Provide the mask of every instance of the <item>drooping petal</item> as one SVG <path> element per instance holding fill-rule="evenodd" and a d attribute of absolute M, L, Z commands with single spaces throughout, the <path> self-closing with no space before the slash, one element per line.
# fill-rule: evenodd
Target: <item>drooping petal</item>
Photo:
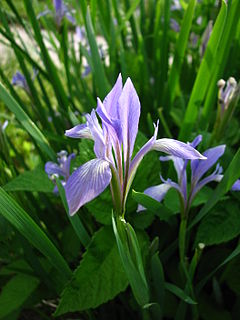
<path fill-rule="evenodd" d="M 223 154 L 225 150 L 225 145 L 221 145 L 216 147 L 208 149 L 202 154 L 208 159 L 204 161 L 195 160 L 191 161 L 192 181 L 193 184 L 196 184 L 202 177 L 218 160 Z"/>
<path fill-rule="evenodd" d="M 93 159 L 84 164 L 75 171 L 73 173 L 68 180 L 65 188 L 66 192 L 66 196 L 69 208 L 69 213 L 71 216 L 75 214 L 81 206 L 92 200 L 105 190 L 105 188 L 109 185 L 112 176 L 110 167 L 109 162 L 102 159 Z"/>
<path fill-rule="evenodd" d="M 118 78 L 113 88 L 112 89 L 105 98 L 103 102 L 103 104 L 107 113 L 111 119 L 117 119 L 119 118 L 118 109 L 118 101 L 120 96 L 122 92 L 122 77 L 120 73 L 118 77 Z"/>
<path fill-rule="evenodd" d="M 171 187 L 170 185 L 165 184 L 162 184 L 154 186 L 148 188 L 144 191 L 144 195 L 145 194 L 151 197 L 157 201 L 160 202 L 162 201 L 168 191 Z M 137 212 L 145 210 L 145 207 L 141 206 L 143 205 L 138 205 Z"/>
<path fill-rule="evenodd" d="M 184 159 L 199 159 L 203 160 L 207 159 L 191 146 L 185 143 L 173 139 L 163 138 L 164 139 L 159 139 L 155 141 L 153 148 L 155 150 L 167 153 L 168 154 Z"/>
<path fill-rule="evenodd" d="M 62 168 L 60 168 L 60 166 L 55 163 L 54 163 L 50 161 L 45 164 L 45 172 L 50 176 L 54 174 L 56 174 L 60 176 L 64 176 L 64 172 Z"/>
<path fill-rule="evenodd" d="M 129 77 L 123 88 L 121 95 L 119 99 L 119 107 L 118 105 L 119 118 L 121 122 L 122 128 L 123 147 L 124 157 L 124 164 L 130 159 L 132 154 L 135 141 L 138 130 L 138 126 L 140 114 L 140 102 L 138 96 L 134 87 Z M 128 155 L 128 160 L 127 158 Z"/>
<path fill-rule="evenodd" d="M 76 20 L 75 19 L 70 12 L 66 12 L 65 15 L 66 19 L 73 24 L 75 24 Z"/>
<path fill-rule="evenodd" d="M 87 124 L 80 124 L 70 129 L 65 131 L 65 135 L 72 138 L 82 138 L 93 139 L 92 133 L 91 132 Z"/>

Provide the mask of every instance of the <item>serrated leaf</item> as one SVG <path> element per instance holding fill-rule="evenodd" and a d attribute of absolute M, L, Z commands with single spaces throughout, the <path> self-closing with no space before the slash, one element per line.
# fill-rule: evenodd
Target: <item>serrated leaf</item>
<path fill-rule="evenodd" d="M 229 200 L 224 202 L 223 204 L 219 204 L 214 210 L 209 213 L 207 217 L 203 219 L 199 227 L 197 234 L 195 244 L 202 243 L 208 245 L 219 244 L 230 240 L 236 237 L 240 232 L 240 215 L 239 206 L 234 202 Z"/>
<path fill-rule="evenodd" d="M 38 168 L 31 171 L 26 171 L 21 174 L 12 180 L 3 187 L 5 191 L 22 191 L 41 192 L 45 192 L 49 193 L 53 192 L 53 188 L 54 186 L 52 182 L 50 180 L 44 171 Z"/>
<path fill-rule="evenodd" d="M 27 275 L 19 274 L 15 276 L 4 286 L 0 295 L 0 319 L 1 319 L 13 312 L 15 310 L 22 306 L 23 304 L 33 292 L 37 287 L 39 283 L 39 280 L 35 277 L 34 277 Z"/>
<path fill-rule="evenodd" d="M 60 303 L 56 311 L 55 315 L 60 315 L 67 312 L 70 312 L 86 310 L 90 308 L 95 308 L 105 302 L 112 299 L 120 292 L 125 290 L 128 284 L 128 282 L 124 272 L 118 252 L 115 239 L 111 227 L 106 226 L 99 230 L 94 236 L 91 243 L 83 257 L 78 268 L 75 271 L 72 279 L 68 285 L 64 289 Z"/>

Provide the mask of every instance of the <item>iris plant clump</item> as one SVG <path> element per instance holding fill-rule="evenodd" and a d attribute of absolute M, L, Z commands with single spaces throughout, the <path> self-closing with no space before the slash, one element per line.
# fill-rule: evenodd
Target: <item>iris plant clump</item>
<path fill-rule="evenodd" d="M 65 189 L 70 215 L 75 214 L 79 208 L 96 197 L 105 190 L 110 183 L 115 208 L 119 215 L 124 215 L 126 199 L 137 169 L 142 159 L 149 151 L 154 150 L 160 151 L 184 159 L 196 159 L 203 160 L 207 158 L 202 155 L 192 146 L 176 140 L 167 138 L 157 139 L 158 125 L 154 125 L 155 129 L 154 134 L 149 140 L 137 153 L 133 159 L 132 157 L 135 140 L 137 135 L 140 112 L 140 103 L 138 95 L 129 77 L 123 87 L 122 84 L 122 78 L 120 74 L 113 88 L 105 98 L 103 102 L 98 98 L 97 101 L 97 108 L 92 110 L 91 114 L 86 114 L 86 123 L 78 125 L 71 129 L 66 131 L 66 136 L 73 138 L 79 138 L 92 139 L 94 142 L 94 150 L 96 158 L 89 161 L 81 166 L 71 175 L 67 181 Z M 99 124 L 100 119 L 102 126 Z"/>
<path fill-rule="evenodd" d="M 175 182 L 170 179 L 165 180 L 161 175 L 162 184 L 154 186 L 148 188 L 143 192 L 147 195 L 160 202 L 163 200 L 166 194 L 170 188 L 176 189 L 180 196 L 182 213 L 185 217 L 187 215 L 191 207 L 193 201 L 198 192 L 207 184 L 213 181 L 220 182 L 223 177 L 222 173 L 223 169 L 218 163 L 213 173 L 204 177 L 205 173 L 206 174 L 225 152 L 225 145 L 220 145 L 206 150 L 202 155 L 206 157 L 206 161 L 201 161 L 197 159 L 193 159 L 190 161 L 191 167 L 191 178 L 190 187 L 188 193 L 187 174 L 187 168 L 188 160 L 184 160 L 178 157 L 174 156 L 170 156 L 160 157 L 160 161 L 167 161 L 172 160 L 174 165 L 175 170 L 177 174 L 177 182 Z M 195 149 L 202 140 L 202 136 L 198 135 L 190 144 Z M 239 191 L 240 189 L 240 184 L 238 179 L 232 187 L 232 190 Z M 144 210 L 145 208 L 139 204 L 138 211 Z"/>

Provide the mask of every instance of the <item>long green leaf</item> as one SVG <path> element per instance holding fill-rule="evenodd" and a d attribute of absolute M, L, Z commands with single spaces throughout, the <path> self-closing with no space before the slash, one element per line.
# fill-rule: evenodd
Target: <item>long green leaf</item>
<path fill-rule="evenodd" d="M 1 187 L 0 189 L 0 212 L 20 233 L 35 247 L 44 255 L 47 257 L 50 262 L 61 274 L 63 281 L 67 281 L 72 273 L 68 265 L 62 256 L 54 245 L 49 239 L 46 235 L 41 229 L 23 209 L 17 204 L 15 200 L 8 195 Z"/>
<path fill-rule="evenodd" d="M 196 0 L 191 0 L 185 13 L 183 19 L 180 33 L 176 44 L 174 58 L 172 66 L 170 71 L 168 83 L 168 89 L 166 93 L 167 97 L 167 100 L 165 100 L 164 106 L 167 104 L 166 112 L 169 114 L 170 112 L 171 106 L 174 100 L 176 93 L 176 89 L 179 79 L 185 52 L 187 46 L 189 35 L 191 29 L 193 16 L 196 3 Z"/>
<path fill-rule="evenodd" d="M 87 35 L 88 37 L 89 43 L 91 50 L 91 56 L 93 64 L 93 73 L 95 81 L 95 83 L 99 91 L 100 98 L 104 98 L 107 93 L 109 90 L 109 85 L 105 74 L 103 65 L 100 56 L 97 43 L 96 40 L 96 36 L 95 36 L 93 27 L 89 8 L 87 9 L 86 24 Z"/>
<path fill-rule="evenodd" d="M 13 97 L 9 94 L 4 86 L 0 83 L 0 98 L 8 108 L 11 112 L 13 112 L 20 123 L 33 138 L 43 152 L 43 153 L 47 154 L 50 159 L 54 160 L 56 157 L 54 152 L 49 145 L 48 142 L 45 137 L 38 128 L 32 121 Z"/>
<path fill-rule="evenodd" d="M 216 21 L 210 38 L 202 61 L 197 75 L 189 102 L 187 108 L 184 118 L 179 137 L 179 139 L 184 140 L 188 139 L 188 138 L 191 133 L 198 116 L 199 109 L 202 103 L 210 83 L 212 75 L 215 71 L 216 65 L 216 57 L 218 53 L 218 47 L 225 25 L 227 14 L 227 8 L 226 4 L 224 0 L 222 0 L 222 6 Z"/>

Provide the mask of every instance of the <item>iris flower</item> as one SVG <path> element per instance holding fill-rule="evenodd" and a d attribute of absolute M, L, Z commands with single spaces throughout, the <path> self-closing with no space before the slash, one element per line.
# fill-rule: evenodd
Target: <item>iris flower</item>
<path fill-rule="evenodd" d="M 53 0 L 53 4 L 54 6 L 55 12 L 53 12 L 49 9 L 47 9 L 44 11 L 38 14 L 37 19 L 38 19 L 43 16 L 50 14 L 54 15 L 55 20 L 57 25 L 60 26 L 64 17 L 68 20 L 73 24 L 75 24 L 75 19 L 72 15 L 70 11 L 67 7 L 62 0 Z"/>
<path fill-rule="evenodd" d="M 225 149 L 225 145 L 220 145 L 206 150 L 203 154 L 208 160 L 202 161 L 195 159 L 191 160 L 191 181 L 189 195 L 187 189 L 187 174 L 186 169 L 188 161 L 176 156 L 172 156 L 160 157 L 160 161 L 166 161 L 173 160 L 175 170 L 177 174 L 177 182 L 175 182 L 170 179 L 165 180 L 161 177 L 163 183 L 146 189 L 144 193 L 149 196 L 160 202 L 161 202 L 170 188 L 174 188 L 178 191 L 182 203 L 182 207 L 185 213 L 188 212 L 195 197 L 198 192 L 207 184 L 213 181 L 220 182 L 223 177 L 222 172 L 222 168 L 218 163 L 213 173 L 209 175 L 204 177 L 204 176 L 208 171 L 218 160 L 224 153 Z M 195 149 L 202 140 L 202 136 L 198 135 L 190 145 Z M 232 187 L 232 190 L 240 190 L 240 182 L 238 179 Z M 138 207 L 138 211 L 146 210 L 143 206 L 139 205 Z"/>
<path fill-rule="evenodd" d="M 89 161 L 78 168 L 69 178 L 66 185 L 66 196 L 69 208 L 69 214 L 72 215 L 76 213 L 79 208 L 99 195 L 110 183 L 114 203 L 116 210 L 119 215 L 124 215 L 126 201 L 129 190 L 137 169 L 142 159 L 149 151 L 154 150 L 161 151 L 179 157 L 186 159 L 206 159 L 200 153 L 191 146 L 173 139 L 157 139 L 158 125 L 154 125 L 155 129 L 154 135 L 150 139 L 137 153 L 133 159 L 132 157 L 136 136 L 137 136 L 140 113 L 140 100 L 129 77 L 122 88 L 122 78 L 120 74 L 113 88 L 105 98 L 103 102 L 98 98 L 96 110 L 92 110 L 91 114 L 86 114 L 86 123 L 78 125 L 71 129 L 66 131 L 66 136 L 73 138 L 81 138 L 92 139 L 94 142 L 94 150 L 96 158 Z M 102 127 L 99 122 L 100 118 Z"/>
<path fill-rule="evenodd" d="M 29 94 L 30 94 L 30 90 L 28 85 L 27 82 L 26 77 L 20 72 L 18 71 L 13 75 L 12 80 L 12 85 L 14 85 L 22 88 Z M 38 70 L 34 68 L 33 67 L 32 81 L 34 81 L 34 80 L 38 74 Z"/>
<path fill-rule="evenodd" d="M 45 171 L 48 175 L 50 179 L 54 181 L 56 177 L 61 177 L 61 182 L 64 187 L 65 187 L 67 181 L 70 175 L 70 167 L 71 161 L 75 156 L 74 152 L 68 156 L 68 155 L 67 151 L 63 150 L 58 153 L 57 152 L 58 157 L 57 159 L 58 163 L 55 163 L 50 161 L 45 164 Z M 58 194 L 58 189 L 56 184 L 53 191 L 53 192 Z"/>

